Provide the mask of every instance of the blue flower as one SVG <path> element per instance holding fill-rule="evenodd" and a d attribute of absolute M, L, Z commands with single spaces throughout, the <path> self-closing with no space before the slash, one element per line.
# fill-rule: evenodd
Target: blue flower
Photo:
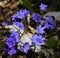
<path fill-rule="evenodd" d="M 21 41 L 18 39 L 20 39 L 19 36 L 18 32 L 14 31 L 12 31 L 10 37 L 14 38 L 16 42 L 17 43 Z"/>
<path fill-rule="evenodd" d="M 45 11 L 48 6 L 45 4 L 42 3 L 39 5 L 40 9 L 41 10 Z"/>
<path fill-rule="evenodd" d="M 22 51 L 26 53 L 27 53 L 30 47 L 29 43 L 26 42 L 22 48 Z"/>
<path fill-rule="evenodd" d="M 11 15 L 13 21 L 14 19 L 15 21 L 16 16 L 17 17 L 15 13 L 12 17 Z"/>
<path fill-rule="evenodd" d="M 41 25 L 39 25 L 38 27 L 37 25 L 37 30 L 36 31 L 41 34 L 44 34 L 45 33 L 44 28 L 45 30 L 46 26 L 41 27 Z"/>
<path fill-rule="evenodd" d="M 25 9 L 20 9 L 22 10 L 15 12 L 17 13 L 12 16 L 12 20 L 15 20 L 15 18 L 19 18 L 22 19 L 28 15 L 29 13 L 30 15 L 30 11 Z"/>
<path fill-rule="evenodd" d="M 46 26 L 47 29 L 54 29 L 54 26 L 47 23 L 45 23 L 44 26 Z"/>
<path fill-rule="evenodd" d="M 36 22 L 41 22 L 41 16 L 39 14 L 33 13 L 32 16 L 32 20 L 34 20 Z"/>
<path fill-rule="evenodd" d="M 46 16 L 45 21 L 47 23 L 54 25 L 56 25 L 54 20 L 53 20 L 52 16 L 48 15 L 50 16 Z"/>
<path fill-rule="evenodd" d="M 6 43 L 10 49 L 11 48 L 13 47 L 19 42 L 20 42 L 19 38 L 19 34 L 15 31 L 12 31 L 10 36 L 7 38 L 5 38 Z"/>
<path fill-rule="evenodd" d="M 35 34 L 31 39 L 33 44 L 36 46 L 44 45 L 45 37 L 44 39 L 41 35 L 37 35 Z"/>
<path fill-rule="evenodd" d="M 5 38 L 6 43 L 8 46 L 10 48 L 14 47 L 16 45 L 16 41 L 11 37 L 7 38 Z"/>
<path fill-rule="evenodd" d="M 12 48 L 8 50 L 8 54 L 11 55 L 15 54 L 16 52 L 17 51 L 13 48 Z"/>
<path fill-rule="evenodd" d="M 2 25 L 7 26 L 8 26 L 8 22 L 4 21 L 2 24 Z"/>
<path fill-rule="evenodd" d="M 50 29 L 54 29 L 56 25 L 55 21 L 53 20 L 52 16 L 46 16 L 44 25 L 45 25 L 47 29 L 52 28 Z"/>
<path fill-rule="evenodd" d="M 13 22 L 13 25 L 15 25 L 19 27 L 20 29 L 24 30 L 25 28 L 22 22 Z"/>

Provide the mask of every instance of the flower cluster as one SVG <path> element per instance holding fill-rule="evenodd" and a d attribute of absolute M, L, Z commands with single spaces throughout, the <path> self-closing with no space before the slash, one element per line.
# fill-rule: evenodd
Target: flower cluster
<path fill-rule="evenodd" d="M 7 51 L 9 52 L 7 53 L 11 55 L 16 53 L 16 52 L 15 48 L 14 48 L 17 43 L 20 42 L 18 33 L 16 31 L 12 31 L 11 35 L 7 38 L 5 38 L 6 44 L 8 47 Z"/>
<path fill-rule="evenodd" d="M 35 32 L 32 36 L 31 38 L 30 36 L 30 38 L 32 45 L 36 47 L 36 46 L 40 47 L 41 45 L 45 45 L 45 39 L 43 35 L 46 33 L 45 29 L 51 29 L 51 30 L 55 28 L 55 24 L 54 20 L 52 16 L 46 16 L 43 20 L 43 16 L 41 16 L 41 15 L 37 13 L 33 13 L 31 16 L 31 20 L 37 23 L 35 25 L 37 24 L 37 26 L 34 26 L 37 28 L 33 28 L 33 27 L 31 28 L 35 30 Z M 18 29 L 18 32 L 14 31 L 12 31 L 10 36 L 9 37 L 5 39 L 6 43 L 6 45 L 10 48 L 8 50 L 8 54 L 10 54 L 11 55 L 16 53 L 16 52 L 15 48 L 14 48 L 16 44 L 20 43 L 24 44 L 17 47 L 20 47 L 20 50 L 26 53 L 27 53 L 31 46 L 30 46 L 29 42 L 26 42 L 24 43 L 20 41 L 21 37 L 20 39 L 20 32 Z M 28 31 L 27 32 L 24 24 L 23 23 L 23 19 L 24 21 L 25 17 L 29 16 L 27 15 L 30 14 L 30 11 L 25 9 L 21 9 L 21 10 L 16 12 L 12 17 L 13 26 L 14 25 L 15 25 L 27 33 Z M 42 9 L 43 11 L 46 10 L 47 6 L 48 5 L 46 5 L 42 3 L 39 5 L 41 11 Z M 27 25 L 28 29 L 30 25 Z M 28 22 L 28 19 L 25 20 Z M 5 23 L 4 21 L 3 26 Z M 30 20 L 30 19 L 29 18 L 29 20 Z M 43 22 L 43 23 L 42 24 L 42 22 Z M 7 25 L 7 24 L 6 23 L 6 25 Z"/>
<path fill-rule="evenodd" d="M 15 25 L 19 27 L 20 29 L 24 30 L 25 29 L 23 23 L 22 24 L 22 19 L 28 15 L 29 13 L 30 15 L 30 11 L 25 9 L 20 9 L 22 10 L 15 12 L 17 13 L 12 16 L 13 25 Z"/>

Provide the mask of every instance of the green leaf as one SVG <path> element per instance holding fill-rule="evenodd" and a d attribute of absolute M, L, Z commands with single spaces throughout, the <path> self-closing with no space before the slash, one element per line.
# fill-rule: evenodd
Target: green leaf
<path fill-rule="evenodd" d="M 57 38 L 58 37 L 54 36 L 50 38 L 49 39 L 47 45 L 46 43 L 47 47 L 48 47 L 52 49 L 53 49 L 57 48 L 58 42 Z"/>
<path fill-rule="evenodd" d="M 23 4 L 23 0 L 17 0 L 21 3 L 19 4 Z"/>

